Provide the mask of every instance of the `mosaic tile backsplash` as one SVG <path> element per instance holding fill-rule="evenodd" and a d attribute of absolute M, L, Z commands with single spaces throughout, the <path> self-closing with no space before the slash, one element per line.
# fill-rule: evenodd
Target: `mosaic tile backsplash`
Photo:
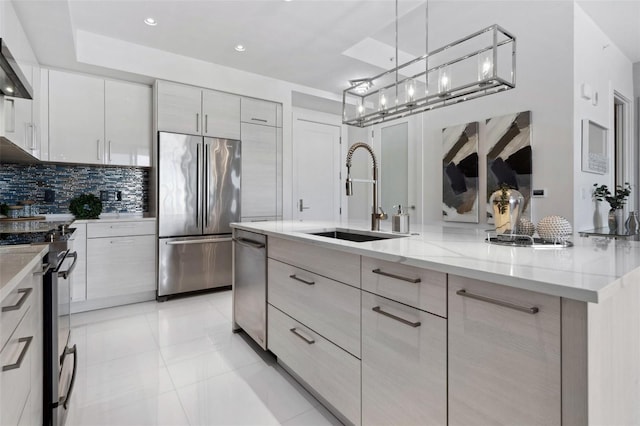
<path fill-rule="evenodd" d="M 16 164 L 0 164 L 0 203 L 13 205 L 23 200 L 34 200 L 40 214 L 51 214 L 70 213 L 68 207 L 71 199 L 83 193 L 91 193 L 99 197 L 103 196 L 103 212 L 108 213 L 116 212 L 139 213 L 149 212 L 149 169 L 132 167 L 106 167 L 45 164 L 30 165 Z M 54 201 L 44 201 L 49 199 L 54 193 Z M 116 199 L 119 190 L 121 200 Z"/>

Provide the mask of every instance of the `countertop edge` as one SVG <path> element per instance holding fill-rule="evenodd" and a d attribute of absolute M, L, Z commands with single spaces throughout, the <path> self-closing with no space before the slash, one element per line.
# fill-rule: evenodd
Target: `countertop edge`
<path fill-rule="evenodd" d="M 573 288 L 547 282 L 505 275 L 473 268 L 466 268 L 454 265 L 381 252 L 370 247 L 359 246 L 355 243 L 342 241 L 338 242 L 321 239 L 322 237 L 309 236 L 302 232 L 292 232 L 292 233 L 261 229 L 252 227 L 250 223 L 235 223 L 230 226 L 235 228 L 297 242 L 301 242 L 321 247 L 375 258 L 460 276 L 468 278 L 486 281 L 506 286 L 574 300 L 581 302 L 598 303 L 599 299 L 599 292 L 594 290 Z M 609 287 L 615 284 L 616 280 L 601 290 L 606 292 Z"/>
<path fill-rule="evenodd" d="M 42 245 L 39 251 L 36 250 L 32 251 L 33 257 L 22 269 L 0 288 L 0 302 L 4 300 L 27 275 L 36 265 L 42 263 L 42 258 L 48 253 L 49 247 L 48 245 Z M 21 250 L 27 247 L 32 248 L 36 246 L 14 246 L 16 248 Z"/>

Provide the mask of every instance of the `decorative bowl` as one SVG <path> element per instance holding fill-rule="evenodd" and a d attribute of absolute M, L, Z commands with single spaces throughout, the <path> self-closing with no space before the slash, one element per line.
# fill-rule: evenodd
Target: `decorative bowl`
<path fill-rule="evenodd" d="M 543 240 L 551 242 L 566 242 L 571 236 L 573 231 L 571 225 L 567 219 L 561 216 L 552 215 L 545 217 L 538 223 L 537 230 L 538 234 Z"/>

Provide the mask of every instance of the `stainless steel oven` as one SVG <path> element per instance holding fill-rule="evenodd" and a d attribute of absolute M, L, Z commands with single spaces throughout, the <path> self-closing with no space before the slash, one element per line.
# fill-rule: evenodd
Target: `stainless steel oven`
<path fill-rule="evenodd" d="M 71 250 L 73 241 L 70 239 L 63 242 L 50 244 L 50 251 L 46 258 L 48 269 L 44 276 L 43 285 L 43 321 L 44 329 L 43 356 L 44 360 L 43 419 L 44 426 L 60 426 L 64 425 L 75 380 L 77 368 L 77 353 L 76 346 L 69 347 L 70 327 L 70 277 L 75 267 L 77 260 L 77 253 Z"/>

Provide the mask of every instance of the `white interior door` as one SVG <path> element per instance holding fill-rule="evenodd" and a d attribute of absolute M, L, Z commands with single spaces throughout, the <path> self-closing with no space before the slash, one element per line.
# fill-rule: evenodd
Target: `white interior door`
<path fill-rule="evenodd" d="M 293 131 L 293 137 L 295 154 L 294 167 L 294 183 L 293 187 L 294 201 L 294 216 L 299 220 L 340 220 L 340 177 L 339 173 L 340 139 L 341 129 L 339 125 L 310 121 L 299 116 L 294 118 Z"/>

